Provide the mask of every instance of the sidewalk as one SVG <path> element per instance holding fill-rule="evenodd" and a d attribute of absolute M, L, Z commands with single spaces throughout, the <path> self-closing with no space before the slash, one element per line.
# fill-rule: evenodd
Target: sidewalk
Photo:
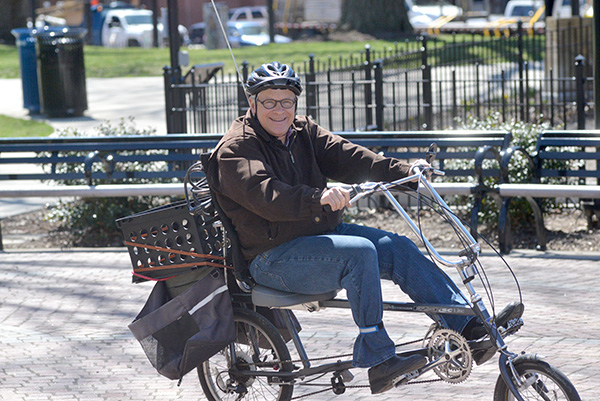
<path fill-rule="evenodd" d="M 123 78 L 86 78 L 88 110 L 84 112 L 84 116 L 69 118 L 55 118 L 47 119 L 42 115 L 29 116 L 28 111 L 23 108 L 23 99 L 21 83 L 21 79 L 0 79 L 0 91 L 3 95 L 0 99 L 0 114 L 18 118 L 41 120 L 45 121 L 56 129 L 72 128 L 86 132 L 94 132 L 94 128 L 106 121 L 110 122 L 112 126 L 117 126 L 122 119 L 132 117 L 137 128 L 142 129 L 150 127 L 155 128 L 158 134 L 166 134 L 166 121 L 164 83 L 163 78 L 159 76 L 138 78 L 127 77 Z"/>
<path fill-rule="evenodd" d="M 141 130 L 150 128 L 161 134 L 166 134 L 166 120 L 164 86 L 163 77 L 155 77 L 133 78 L 86 78 L 88 109 L 82 117 L 46 119 L 43 115 L 29 115 L 27 110 L 23 108 L 23 97 L 21 83 L 21 79 L 0 79 L 0 91 L 3 95 L 0 99 L 0 114 L 16 118 L 38 120 L 46 122 L 57 130 L 75 129 L 81 132 L 96 133 L 99 126 L 107 122 L 113 127 L 117 127 L 123 118 L 127 121 L 132 116 L 136 129 Z M 27 199 L 0 199 L 0 218 L 8 217 L 38 209 L 49 203 L 54 203 L 57 199 L 43 198 L 29 198 Z M 7 165 L 0 165 L 0 171 L 10 172 L 13 166 Z M 8 181 L 1 185 L 22 185 L 24 182 L 16 183 Z"/>
<path fill-rule="evenodd" d="M 126 328 L 141 308 L 151 288 L 151 283 L 131 284 L 129 255 L 124 249 L 25 251 L 0 252 L 0 347 L 0 400 L 15 401 L 50 400 L 205 400 L 194 371 L 184 378 L 181 387 L 157 374 L 146 359 L 140 346 Z M 600 400 L 599 374 L 600 326 L 597 311 L 600 300 L 600 255 L 556 255 L 516 251 L 507 259 L 519 278 L 526 308 L 524 317 L 525 325 L 516 335 L 508 338 L 509 350 L 542 354 L 572 380 L 584 401 Z M 439 383 L 405 386 L 375 397 L 365 388 L 349 390 L 337 397 L 330 391 L 305 398 L 311 400 L 357 400 L 361 399 L 427 401 L 491 401 L 495 382 L 498 374 L 497 357 L 482 366 L 475 366 L 468 381 L 458 385 Z M 306 343 L 309 355 L 320 356 L 351 352 L 352 343 L 357 331 L 347 310 L 327 309 L 316 313 L 297 312 L 303 327 L 301 337 Z M 425 316 L 387 312 L 384 318 L 387 329 L 400 342 L 421 338 L 431 323 Z M 515 285 L 499 259 L 483 256 L 482 263 L 493 286 L 497 309 L 515 298 Z M 385 281 L 383 288 L 385 300 L 405 300 L 391 283 Z M 367 385 L 366 370 L 357 369 L 353 385 Z M 310 393 L 320 388 L 295 388 L 294 396 Z M 329 383 L 329 376 L 317 381 Z"/>

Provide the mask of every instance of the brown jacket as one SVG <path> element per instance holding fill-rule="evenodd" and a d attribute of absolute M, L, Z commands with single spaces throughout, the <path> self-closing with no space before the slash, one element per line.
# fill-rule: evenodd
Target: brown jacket
<path fill-rule="evenodd" d="M 332 230 L 342 221 L 342 212 L 327 211 L 320 203 L 320 197 L 327 184 L 328 179 L 349 184 L 370 181 L 389 181 L 407 176 L 410 166 L 396 159 L 386 158 L 331 133 L 319 126 L 307 117 L 297 116 L 292 126 L 292 132 L 288 146 L 266 132 L 255 118 L 248 114 L 235 120 L 212 154 L 207 169 L 207 178 L 216 195 L 220 205 L 235 227 L 246 259 L 251 260 L 261 253 L 283 243 L 301 236 L 322 234 Z"/>

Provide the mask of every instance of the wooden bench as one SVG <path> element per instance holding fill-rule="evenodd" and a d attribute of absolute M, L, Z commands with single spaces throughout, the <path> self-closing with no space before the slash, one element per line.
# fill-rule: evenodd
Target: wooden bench
<path fill-rule="evenodd" d="M 600 130 L 560 131 L 544 131 L 538 136 L 535 151 L 530 155 L 520 146 L 509 147 L 503 154 L 501 163 L 502 181 L 497 188 L 502 201 L 499 220 L 500 248 L 501 252 L 509 252 L 512 246 L 511 224 L 509 214 L 509 209 L 512 199 L 519 196 L 526 198 L 533 210 L 536 224 L 537 248 L 544 251 L 547 246 L 546 232 L 541 202 L 543 198 L 564 198 L 573 200 L 581 205 L 587 217 L 589 229 L 593 226 L 593 215 L 598 213 L 600 206 Z M 518 154 L 524 155 L 532 177 L 532 183 L 511 183 L 508 170 L 513 157 Z"/>

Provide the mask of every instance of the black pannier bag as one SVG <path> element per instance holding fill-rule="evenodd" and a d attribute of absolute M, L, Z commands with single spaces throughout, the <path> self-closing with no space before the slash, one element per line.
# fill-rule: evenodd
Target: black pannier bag
<path fill-rule="evenodd" d="M 170 299 L 164 281 L 157 282 L 144 307 L 129 327 L 134 336 L 138 340 L 151 363 L 160 374 L 170 379 L 179 379 L 232 342 L 236 337 L 231 300 L 224 278 L 222 270 L 216 269 L 177 297 Z"/>

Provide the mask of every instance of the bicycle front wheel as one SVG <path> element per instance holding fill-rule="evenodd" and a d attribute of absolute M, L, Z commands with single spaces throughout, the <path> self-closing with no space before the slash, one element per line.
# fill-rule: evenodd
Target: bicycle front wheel
<path fill-rule="evenodd" d="M 571 382 L 563 373 L 535 355 L 528 354 L 517 357 L 513 362 L 522 384 L 517 386 L 519 394 L 526 401 L 534 400 L 545 401 L 581 401 L 577 391 Z M 508 388 L 501 375 L 495 385 L 494 397 L 494 401 L 514 401 L 515 398 Z"/>
<path fill-rule="evenodd" d="M 253 373 L 284 372 L 292 371 L 292 365 L 289 351 L 280 334 L 270 321 L 256 312 L 248 309 L 234 308 L 234 318 L 237 334 L 237 338 L 233 344 L 225 348 L 198 367 L 199 380 L 208 401 L 223 401 L 247 399 L 252 400 L 277 401 L 290 401 L 294 386 L 290 383 L 275 383 L 266 377 Z M 232 347 L 235 354 L 236 366 L 232 362 Z"/>

